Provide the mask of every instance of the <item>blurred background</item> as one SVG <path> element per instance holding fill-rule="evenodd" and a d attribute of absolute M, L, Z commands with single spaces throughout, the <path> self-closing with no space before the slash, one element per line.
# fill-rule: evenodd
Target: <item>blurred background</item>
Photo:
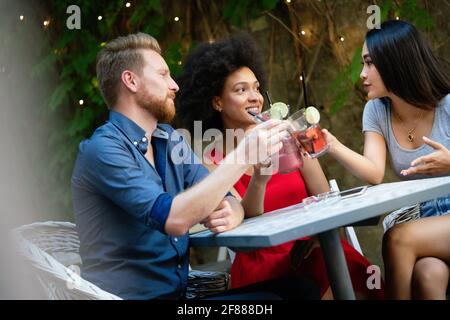
<path fill-rule="evenodd" d="M 151 0 L 129 1 L 54 0 L 50 1 L 0 0 L 0 131 L 1 135 L 0 180 L 0 231 L 2 235 L 12 227 L 37 221 L 73 221 L 70 190 L 70 178 L 79 142 L 91 135 L 95 128 L 107 120 L 107 110 L 100 95 L 95 74 L 95 55 L 107 41 L 118 36 L 141 31 L 157 37 L 173 76 L 179 75 L 185 57 L 199 42 L 207 41 L 212 42 L 244 29 L 252 34 L 262 49 L 268 80 L 268 89 L 274 101 L 284 101 L 295 110 L 303 106 L 303 93 L 300 75 L 305 72 L 309 102 L 319 108 L 322 116 L 321 125 L 329 130 L 355 151 L 362 151 L 361 115 L 366 99 L 358 77 L 361 70 L 360 55 L 369 16 L 367 6 L 375 4 L 381 8 L 381 21 L 388 19 L 401 19 L 414 23 L 423 33 L 449 73 L 450 67 L 450 0 L 394 0 L 372 1 L 346 0 Z M 365 254 L 371 262 L 382 267 L 381 252 L 382 229 L 380 225 L 369 227 L 360 227 L 356 230 Z M 329 180 L 335 178 L 342 189 L 365 184 L 347 172 L 327 155 L 319 159 Z M 215 262 L 217 249 L 194 249 L 191 253 L 193 265 Z M 392 172 L 388 172 L 384 182 L 396 180 Z M 7 246 L 2 246 L 0 254 L 7 255 Z M 2 256 L 0 268 L 8 269 Z M 10 278 L 2 272 L 0 281 Z M 20 288 L 16 282 L 10 286 Z"/>

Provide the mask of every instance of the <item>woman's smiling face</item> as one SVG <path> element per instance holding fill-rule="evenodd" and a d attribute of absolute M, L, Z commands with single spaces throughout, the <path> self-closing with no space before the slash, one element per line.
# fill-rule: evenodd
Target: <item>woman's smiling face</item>
<path fill-rule="evenodd" d="M 216 110 L 220 111 L 224 127 L 232 129 L 240 128 L 247 129 L 256 124 L 253 118 L 248 112 L 260 113 L 262 109 L 264 100 L 259 90 L 260 85 L 258 80 L 252 70 L 247 67 L 242 67 L 229 75 L 225 81 L 221 96 L 213 98 L 213 105 Z"/>

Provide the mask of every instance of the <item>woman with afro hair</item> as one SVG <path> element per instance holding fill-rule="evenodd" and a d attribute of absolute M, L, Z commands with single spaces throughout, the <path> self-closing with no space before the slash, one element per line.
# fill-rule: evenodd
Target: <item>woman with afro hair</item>
<path fill-rule="evenodd" d="M 187 58 L 182 73 L 177 80 L 180 87 L 176 100 L 178 124 L 187 129 L 193 137 L 200 120 L 202 133 L 210 129 L 220 130 L 223 134 L 227 131 L 249 131 L 256 125 L 248 110 L 258 113 L 262 111 L 264 99 L 261 93 L 267 85 L 260 54 L 254 41 L 247 33 L 240 33 L 230 38 L 212 43 L 203 43 L 197 46 Z M 231 268 L 231 281 L 233 289 L 268 280 L 285 277 L 307 277 L 320 286 L 322 299 L 332 298 L 325 265 L 317 237 L 308 237 L 273 247 L 264 248 L 249 252 L 237 252 Z M 327 180 L 317 159 L 305 159 L 303 168 L 287 174 L 275 173 L 271 175 L 263 174 L 263 164 L 254 165 L 234 186 L 233 194 L 242 201 L 247 218 L 299 203 L 307 196 L 329 191 Z M 343 246 L 356 296 L 365 299 L 377 299 L 383 297 L 383 290 L 368 290 L 366 283 L 367 276 L 366 269 L 371 264 L 352 247 L 342 240 Z M 210 171 L 234 147 L 219 139 L 214 141 L 213 146 L 203 152 L 203 161 Z M 299 251 L 292 248 L 304 248 Z"/>

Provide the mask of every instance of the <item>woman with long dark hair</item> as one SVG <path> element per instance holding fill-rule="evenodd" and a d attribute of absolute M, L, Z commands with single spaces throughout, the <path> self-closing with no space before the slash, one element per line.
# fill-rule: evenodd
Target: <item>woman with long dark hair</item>
<path fill-rule="evenodd" d="M 363 67 L 360 75 L 369 100 L 364 108 L 363 121 L 363 130 L 365 137 L 363 156 L 346 147 L 325 129 L 324 132 L 331 147 L 329 153 L 355 175 L 372 184 L 381 183 L 384 176 L 387 149 L 389 151 L 392 165 L 395 172 L 401 180 L 428 178 L 432 176 L 450 176 L 450 81 L 431 50 L 418 31 L 412 24 L 402 21 L 387 21 L 378 29 L 371 30 L 367 33 L 362 53 Z M 422 203 L 404 210 L 415 213 L 420 219 L 395 225 L 386 232 L 383 241 L 383 255 L 385 266 L 386 294 L 388 298 L 405 299 L 445 299 L 449 276 L 450 248 L 450 214 L 450 195 Z"/>

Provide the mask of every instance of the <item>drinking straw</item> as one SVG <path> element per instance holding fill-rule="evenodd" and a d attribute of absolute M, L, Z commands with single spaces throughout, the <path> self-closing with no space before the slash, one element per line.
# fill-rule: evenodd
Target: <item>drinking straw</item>
<path fill-rule="evenodd" d="M 303 93 L 305 105 L 305 109 L 306 108 L 309 106 L 308 102 L 306 86 L 306 80 L 303 70 L 302 73 L 302 79 Z"/>
<path fill-rule="evenodd" d="M 270 95 L 268 91 L 265 91 L 266 96 L 270 106 L 272 106 L 273 103 L 272 102 Z"/>

